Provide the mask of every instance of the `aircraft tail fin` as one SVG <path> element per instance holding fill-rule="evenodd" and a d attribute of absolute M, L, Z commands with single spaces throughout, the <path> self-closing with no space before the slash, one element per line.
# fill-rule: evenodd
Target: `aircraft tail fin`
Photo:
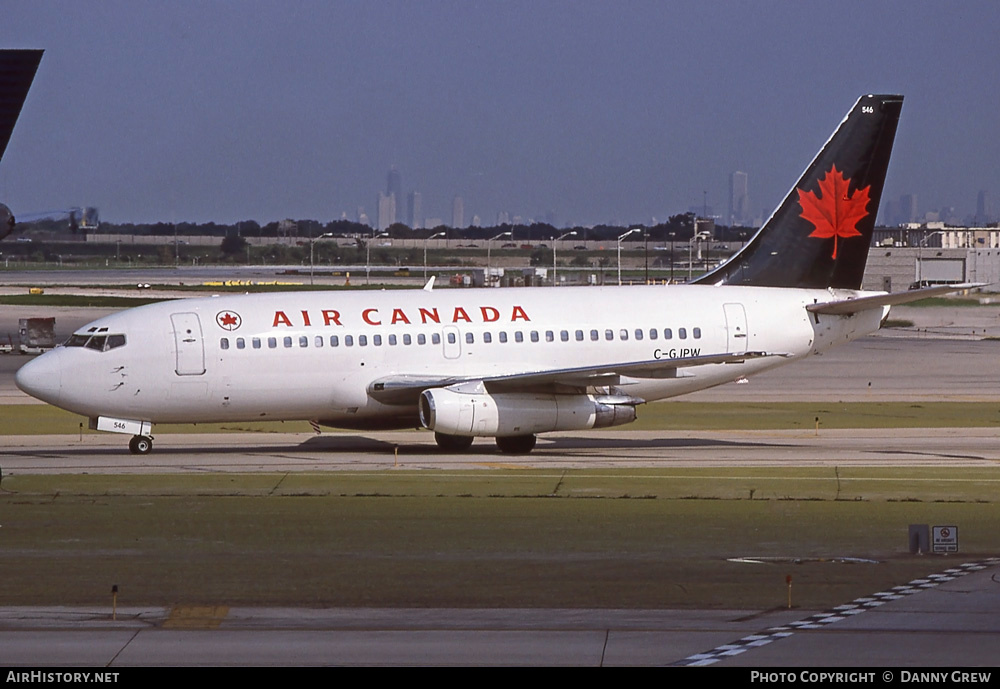
<path fill-rule="evenodd" d="M 4 153 L 42 57 L 43 50 L 0 50 L 0 161 Z M 6 206 L 0 203 L 0 240 L 13 231 L 15 224 L 14 216 Z"/>
<path fill-rule="evenodd" d="M 860 98 L 779 206 L 752 239 L 726 263 L 693 281 L 698 284 L 722 284 L 785 287 L 860 289 L 903 99 L 900 95 L 867 95 Z"/>
<path fill-rule="evenodd" d="M 43 50 L 0 50 L 0 160 L 2 158 L 19 115 L 26 98 L 42 56 Z"/>

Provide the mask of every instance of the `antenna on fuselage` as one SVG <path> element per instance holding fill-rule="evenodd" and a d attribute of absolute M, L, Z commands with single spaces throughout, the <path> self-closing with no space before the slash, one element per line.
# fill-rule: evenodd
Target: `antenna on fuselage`
<path fill-rule="evenodd" d="M 426 283 L 422 289 L 429 292 L 432 291 L 435 279 L 436 276 L 431 276 Z"/>

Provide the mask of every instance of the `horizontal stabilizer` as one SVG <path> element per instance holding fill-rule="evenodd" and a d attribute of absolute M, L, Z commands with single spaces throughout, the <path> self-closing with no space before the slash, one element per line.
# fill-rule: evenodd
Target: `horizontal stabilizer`
<path fill-rule="evenodd" d="M 915 302 L 927 298 L 955 292 L 982 287 L 987 283 L 963 283 L 938 286 L 889 294 L 880 294 L 808 305 L 806 309 L 812 313 L 834 315 L 849 315 L 866 310 Z"/>

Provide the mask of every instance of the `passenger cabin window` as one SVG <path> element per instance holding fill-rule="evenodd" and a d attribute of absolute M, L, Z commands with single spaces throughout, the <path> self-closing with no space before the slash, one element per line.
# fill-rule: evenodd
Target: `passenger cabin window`
<path fill-rule="evenodd" d="M 358 336 L 358 345 L 361 346 L 367 346 L 368 342 L 367 336 L 365 335 L 362 335 Z"/>
<path fill-rule="evenodd" d="M 373 336 L 373 344 L 376 346 L 382 346 L 382 336 L 378 334 L 374 335 Z"/>
<path fill-rule="evenodd" d="M 584 339 L 584 334 L 583 330 L 576 330 L 575 333 L 575 337 L 576 341 L 583 341 Z"/>
<path fill-rule="evenodd" d="M 283 337 L 283 346 L 286 348 L 291 348 L 292 346 L 292 337 L 290 336 L 287 336 Z"/>
<path fill-rule="evenodd" d="M 668 340 L 672 339 L 672 329 L 668 328 L 664 328 L 664 339 Z"/>
<path fill-rule="evenodd" d="M 698 327 L 694 328 L 693 329 L 693 336 L 696 340 L 701 338 L 701 329 Z"/>
<path fill-rule="evenodd" d="M 593 328 L 590 332 L 590 339 L 593 341 L 597 341 L 599 338 L 599 334 L 598 330 L 594 329 Z"/>
<path fill-rule="evenodd" d="M 299 347 L 302 348 L 307 348 L 308 346 L 308 336 L 300 336 L 299 339 Z"/>
<path fill-rule="evenodd" d="M 277 346 L 277 338 L 275 337 L 269 337 L 268 340 L 268 347 L 272 349 L 276 348 Z"/>
<path fill-rule="evenodd" d="M 223 350 L 228 350 L 229 348 L 229 339 L 224 337 L 220 339 L 220 348 Z"/>
<path fill-rule="evenodd" d="M 539 333 L 536 331 L 531 331 L 530 333 L 530 337 L 532 342 L 538 342 L 539 340 Z"/>
<path fill-rule="evenodd" d="M 678 335 L 679 339 L 686 339 L 687 337 L 687 332 L 686 328 L 679 328 L 678 331 Z"/>
<path fill-rule="evenodd" d="M 613 340 L 614 335 L 613 334 L 613 330 L 609 329 L 608 328 L 605 332 L 605 338 L 608 342 L 609 341 Z"/>
<path fill-rule="evenodd" d="M 402 339 L 403 343 L 403 344 L 407 346 L 412 344 L 412 340 L 411 335 L 408 334 L 404 334 Z"/>
<path fill-rule="evenodd" d="M 506 331 L 501 331 L 499 334 L 499 339 L 500 343 L 505 343 L 508 341 L 508 337 Z"/>
<path fill-rule="evenodd" d="M 469 344 L 473 344 L 474 342 L 474 334 L 471 332 L 467 332 L 465 336 L 466 343 Z"/>
<path fill-rule="evenodd" d="M 236 341 L 236 347 L 240 350 L 245 349 L 245 339 L 243 338 L 237 338 Z"/>
<path fill-rule="evenodd" d="M 519 343 L 523 342 L 523 335 L 522 331 L 515 331 L 514 336 L 515 334 L 515 342 Z"/>
<path fill-rule="evenodd" d="M 483 342 L 488 344 L 492 342 L 492 334 L 489 332 L 484 332 L 483 335 Z"/>
<path fill-rule="evenodd" d="M 330 338 L 330 346 L 333 347 L 338 347 L 339 345 L 339 337 L 336 335 L 331 335 Z"/>
<path fill-rule="evenodd" d="M 433 333 L 431 338 L 434 345 L 440 345 L 442 341 L 440 333 Z"/>
<path fill-rule="evenodd" d="M 354 340 L 352 335 L 345 335 L 344 338 L 344 345 L 347 347 L 352 347 L 354 344 Z"/>
<path fill-rule="evenodd" d="M 622 341 L 626 341 L 629 339 L 629 335 L 627 329 L 621 329 L 620 332 L 620 338 Z"/>
<path fill-rule="evenodd" d="M 425 345 L 426 343 L 426 335 L 421 333 L 422 334 L 418 334 L 417 339 L 417 344 L 420 345 Z"/>
<path fill-rule="evenodd" d="M 321 336 L 315 336 L 314 342 L 316 347 L 320 348 L 324 346 L 324 338 Z"/>
<path fill-rule="evenodd" d="M 655 329 L 650 329 L 649 332 L 649 336 L 651 340 L 656 340 L 658 337 L 658 331 Z"/>
<path fill-rule="evenodd" d="M 394 334 L 390 334 L 388 337 L 388 344 L 391 346 L 396 346 L 397 344 L 397 336 Z"/>
<path fill-rule="evenodd" d="M 261 342 L 260 338 L 256 337 L 255 337 L 253 338 L 252 339 L 252 347 L 255 349 L 260 349 L 261 347 Z"/>

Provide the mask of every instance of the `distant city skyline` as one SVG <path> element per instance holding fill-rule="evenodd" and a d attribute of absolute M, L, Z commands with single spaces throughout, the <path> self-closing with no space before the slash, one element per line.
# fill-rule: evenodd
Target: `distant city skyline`
<path fill-rule="evenodd" d="M 859 95 L 870 92 L 901 93 L 906 97 L 883 201 L 913 196 L 919 215 L 982 217 L 978 194 L 1000 191 L 1000 63 L 993 48 L 1000 25 L 1000 6 L 992 0 L 969 0 L 958 7 L 926 0 L 764 5 L 730 0 L 678 4 L 639 0 L 623 8 L 598 0 L 469 3 L 459 0 L 341 2 L 256 0 L 246 3 L 127 3 L 114 0 L 60 2 L 12 0 L 4 5 L 0 47 L 46 49 L 37 76 L 0 168 L 0 200 L 21 215 L 74 206 L 96 206 L 107 222 L 218 222 L 361 218 L 378 224 L 380 209 L 398 221 L 410 221 L 410 192 L 422 221 L 456 219 L 455 197 L 461 198 L 463 222 L 522 218 L 567 225 L 647 223 L 705 205 L 727 213 L 734 170 L 747 174 L 748 219 L 766 218 Z M 402 178 L 398 189 L 390 190 L 386 175 L 394 166 Z"/>

